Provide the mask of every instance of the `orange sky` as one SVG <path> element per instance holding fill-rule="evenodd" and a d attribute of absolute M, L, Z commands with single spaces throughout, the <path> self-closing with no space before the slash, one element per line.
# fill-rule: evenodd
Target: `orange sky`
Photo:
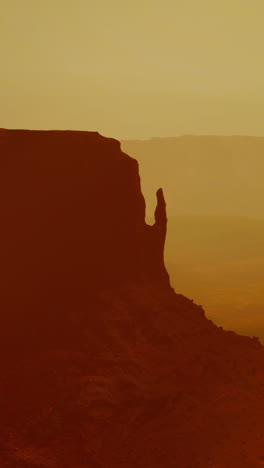
<path fill-rule="evenodd" d="M 48 0 L 41 2 L 34 0 L 2 0 L 0 22 L 0 55 L 1 59 L 0 92 L 1 107 L 0 118 L 0 127 L 61 128 L 96 130 L 103 134 L 120 138 L 147 138 L 153 136 L 172 136 L 185 133 L 203 133 L 264 135 L 264 63 L 263 56 L 264 30 L 263 26 L 264 0 L 166 0 L 160 1 L 146 0 L 126 2 L 118 0 Z"/>

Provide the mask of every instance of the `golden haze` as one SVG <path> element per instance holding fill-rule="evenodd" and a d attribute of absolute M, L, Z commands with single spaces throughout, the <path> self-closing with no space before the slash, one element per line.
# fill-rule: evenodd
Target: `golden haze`
<path fill-rule="evenodd" d="M 189 0 L 181 2 L 173 0 L 157 1 L 145 0 L 130 2 L 118 0 L 93 2 L 85 0 L 48 0 L 44 2 L 10 0 L 1 2 L 0 35 L 1 68 L 0 87 L 1 112 L 0 127 L 19 128 L 66 129 L 95 130 L 105 135 L 118 138 L 146 138 L 154 136 L 171 136 L 188 133 L 203 134 L 240 134 L 263 135 L 264 107 L 264 69 L 263 54 L 264 32 L 263 27 L 264 5 L 263 0 L 224 0 L 220 2 Z"/>
<path fill-rule="evenodd" d="M 264 32 L 263 27 L 264 5 L 263 0 L 224 0 L 220 2 L 189 0 L 182 2 L 171 0 L 158 2 L 147 0 L 124 2 L 120 0 L 93 2 L 82 0 L 49 0 L 45 2 L 5 0 L 1 4 L 0 29 L 1 72 L 0 81 L 0 127 L 24 128 L 96 130 L 103 134 L 120 139 L 174 136 L 178 134 L 218 134 L 263 135 L 264 107 L 264 69 L 263 54 Z M 182 178 L 182 165 L 175 168 L 178 191 L 181 183 L 190 187 L 179 212 L 179 198 L 174 196 L 166 182 L 175 176 L 170 167 L 163 164 L 163 171 L 157 170 L 152 163 L 147 168 L 153 184 L 147 191 L 144 178 L 142 178 L 144 192 L 150 209 L 155 188 L 161 184 L 165 188 L 169 215 L 197 214 L 201 205 L 205 211 L 199 214 L 260 217 L 263 204 L 263 197 L 259 188 L 263 171 L 258 171 L 255 180 L 247 178 L 247 168 L 241 165 L 240 173 L 249 189 L 245 198 L 241 197 L 242 189 L 237 191 L 237 210 L 233 210 L 229 195 L 232 191 L 232 173 L 224 187 L 220 178 L 212 180 L 204 193 L 199 187 L 199 178 L 190 174 Z M 188 291 L 182 284 L 182 291 L 207 306 L 207 299 L 193 288 Z M 219 188 L 218 199 L 209 197 L 216 184 Z M 211 164 L 219 175 L 219 164 L 212 159 Z M 217 156 L 221 157 L 226 151 L 219 146 Z M 179 273 L 177 277 L 177 289 L 181 289 Z M 194 276 L 193 283 L 198 284 L 200 276 Z M 208 160 L 216 152 L 206 152 Z M 144 173 L 144 162 L 141 158 L 141 173 Z M 193 150 L 193 158 L 197 153 L 197 145 Z M 254 151 L 251 147 L 250 154 L 254 158 Z M 251 158 L 251 170 L 255 167 Z M 221 175 L 226 172 L 223 165 Z M 193 278 L 189 273 L 186 280 Z M 220 297 L 219 291 L 214 297 Z"/>
<path fill-rule="evenodd" d="M 142 186 L 147 203 L 147 214 L 151 223 L 155 205 L 155 189 L 160 185 L 164 188 L 169 216 L 167 239 L 165 249 L 165 258 L 172 284 L 176 291 L 194 299 L 195 302 L 203 305 L 209 318 L 225 328 L 237 331 L 242 334 L 259 336 L 264 342 L 264 309 L 263 286 L 264 264 L 264 188 L 263 183 L 264 161 L 264 138 L 244 137 L 185 136 L 165 139 L 160 138 L 143 141 L 122 141 L 122 149 L 139 160 Z"/>

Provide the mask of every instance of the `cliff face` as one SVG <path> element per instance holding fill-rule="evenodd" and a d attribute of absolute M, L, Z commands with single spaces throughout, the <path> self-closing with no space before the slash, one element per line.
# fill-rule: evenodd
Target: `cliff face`
<path fill-rule="evenodd" d="M 16 320 L 20 310 L 23 323 L 25 314 L 32 317 L 39 308 L 47 311 L 45 315 L 65 314 L 73 308 L 85 308 L 89 303 L 91 295 L 96 295 L 98 291 L 115 288 L 130 281 L 140 280 L 147 282 L 154 279 L 160 283 L 168 284 L 168 276 L 163 265 L 163 250 L 166 228 L 165 205 L 160 196 L 158 207 L 159 215 L 156 225 L 152 227 L 145 225 L 145 203 L 140 188 L 138 162 L 121 152 L 119 142 L 105 138 L 96 133 L 76 132 L 0 130 L 0 155 L 1 161 L 0 184 L 0 197 L 2 225 L 1 232 L 1 285 L 0 304 L 2 309 L 8 310 L 8 318 L 16 310 Z M 22 331 L 20 322 L 18 332 Z"/>
<path fill-rule="evenodd" d="M 0 466 L 4 468 L 136 468 L 200 468 L 257 468 L 263 465 L 264 363 L 264 349 L 257 340 L 223 331 L 206 319 L 203 309 L 171 289 L 163 261 L 163 250 L 166 232 L 166 210 L 162 191 L 158 190 L 154 226 L 147 226 L 144 220 L 145 206 L 140 187 L 137 162 L 122 153 L 117 142 L 94 133 L 72 132 L 38 132 L 1 130 L 0 134 L 1 246 L 1 381 Z"/>

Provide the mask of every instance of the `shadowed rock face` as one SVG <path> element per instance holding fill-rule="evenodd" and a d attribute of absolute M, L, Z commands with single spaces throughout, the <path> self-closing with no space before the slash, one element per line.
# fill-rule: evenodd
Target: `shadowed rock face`
<path fill-rule="evenodd" d="M 137 162 L 120 151 L 119 143 L 95 133 L 75 132 L 2 131 L 0 135 L 1 264 L 0 275 L 1 338 L 2 352 L 0 356 L 1 371 L 0 388 L 1 419 L 0 428 L 0 468 L 172 468 L 256 468 L 263 466 L 264 362 L 264 349 L 257 340 L 224 331 L 206 319 L 202 308 L 171 289 L 163 261 L 163 251 L 166 233 L 166 208 L 162 190 L 158 190 L 154 226 L 145 224 L 145 203 L 141 193 Z"/>
<path fill-rule="evenodd" d="M 166 239 L 167 224 L 166 205 L 162 189 L 157 190 L 157 206 L 155 210 L 155 227 L 159 235 L 160 240 L 162 247 L 160 250 L 160 253 L 163 259 L 165 241 Z"/>
<path fill-rule="evenodd" d="M 165 206 L 159 197 L 157 225 L 151 228 L 145 224 L 145 203 L 141 192 L 137 161 L 122 153 L 119 142 L 102 137 L 98 133 L 78 132 L 0 130 L 0 165 L 1 251 L 1 290 L 0 301 L 1 309 L 7 310 L 9 318 L 16 310 L 16 322 L 19 311 L 24 322 L 24 316 L 36 316 L 36 310 L 44 309 L 50 317 L 88 306 L 91 296 L 104 289 L 119 287 L 123 283 L 137 280 L 148 281 L 154 276 L 157 281 L 169 284 L 163 261 L 163 248 L 166 228 L 165 219 Z M 18 333 L 22 330 L 19 324 Z"/>

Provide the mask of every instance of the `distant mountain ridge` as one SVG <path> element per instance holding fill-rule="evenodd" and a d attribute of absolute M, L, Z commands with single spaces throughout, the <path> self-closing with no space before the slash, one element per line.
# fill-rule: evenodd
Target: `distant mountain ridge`
<path fill-rule="evenodd" d="M 196 215 L 217 215 L 246 216 L 264 218 L 264 189 L 262 177 L 264 169 L 264 138 L 247 136 L 205 136 L 188 135 L 172 138 L 153 138 L 149 140 L 128 140 L 122 141 L 122 149 L 137 159 L 140 164 L 140 170 L 143 192 L 147 200 L 148 215 L 152 214 L 154 208 L 153 189 L 158 179 L 166 192 L 166 197 L 169 215 L 183 214 Z"/>

